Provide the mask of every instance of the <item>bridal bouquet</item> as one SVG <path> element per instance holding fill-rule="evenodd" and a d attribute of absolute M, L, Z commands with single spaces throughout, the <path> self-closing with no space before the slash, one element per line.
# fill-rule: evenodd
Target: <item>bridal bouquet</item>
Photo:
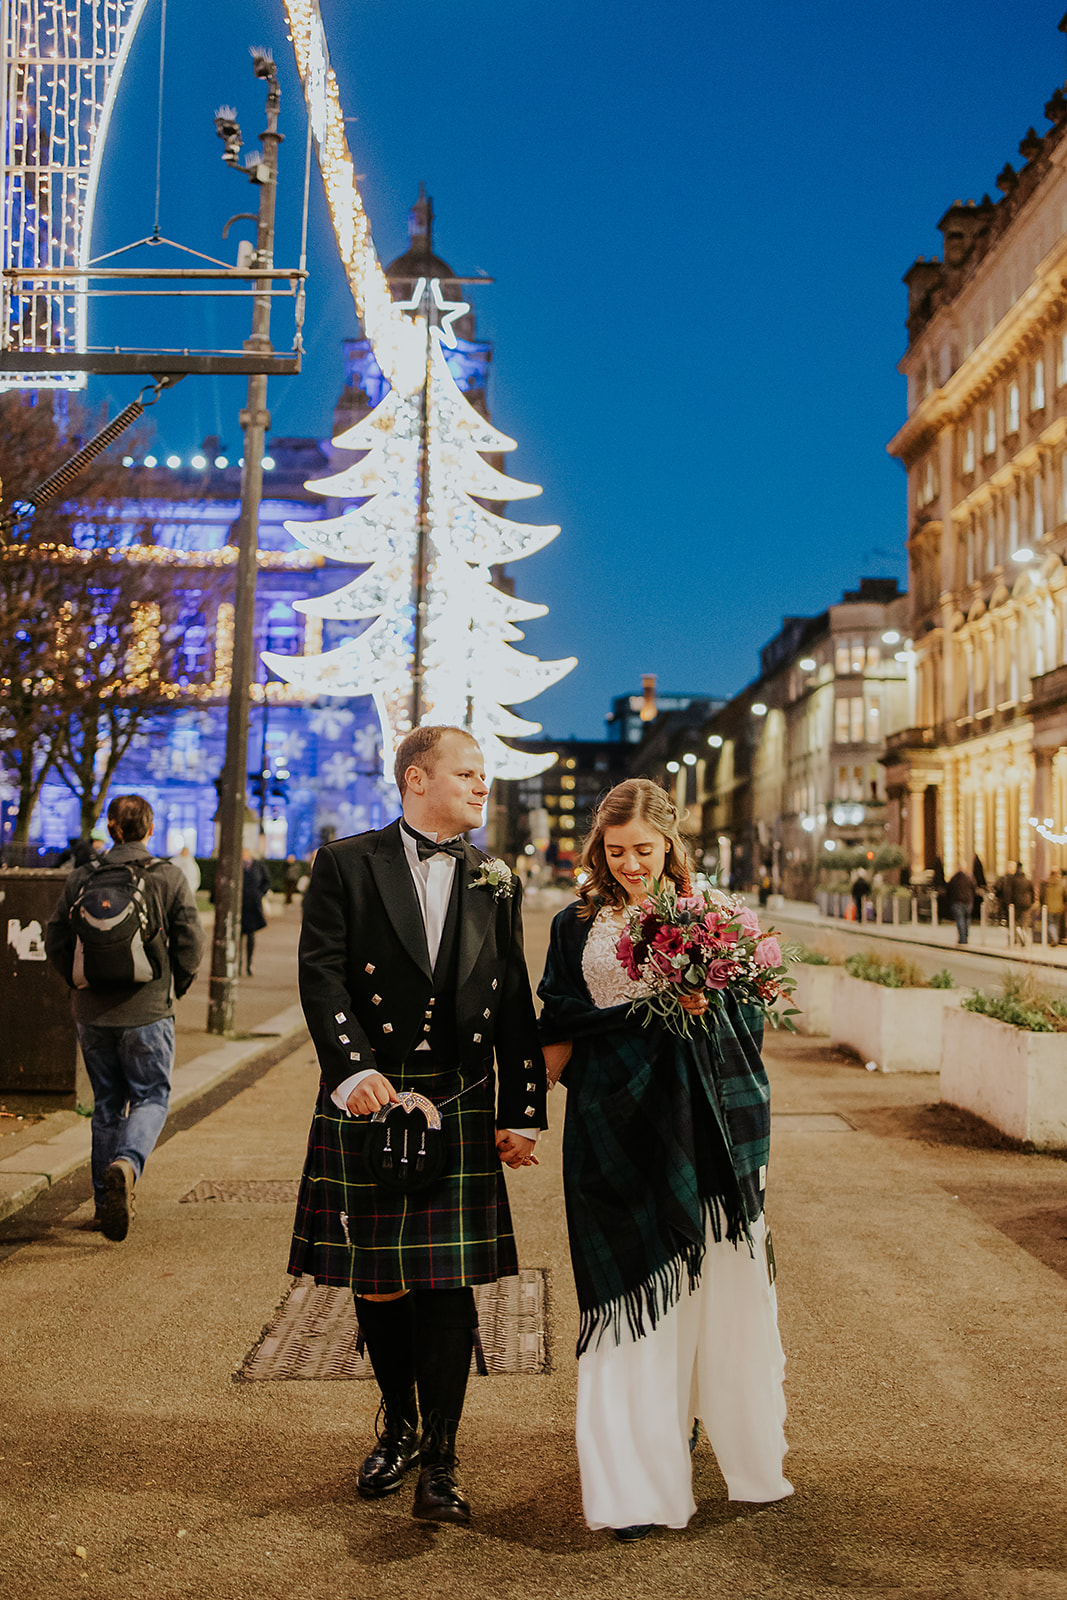
<path fill-rule="evenodd" d="M 709 1017 L 722 1006 L 729 992 L 739 1001 L 758 1005 L 771 1025 L 795 1031 L 796 1008 L 775 1009 L 776 1002 L 790 995 L 796 983 L 789 973 L 789 962 L 797 960 L 788 949 L 784 952 L 774 930 L 761 931 L 757 914 L 743 902 L 729 897 L 714 898 L 706 892 L 678 895 L 670 879 L 654 880 L 645 901 L 627 910 L 628 926 L 618 941 L 617 956 L 631 978 L 649 983 L 652 992 L 635 1000 L 632 1008 L 647 1019 L 658 1018 L 676 1033 L 687 1035 L 694 1021 L 707 1029 Z"/>

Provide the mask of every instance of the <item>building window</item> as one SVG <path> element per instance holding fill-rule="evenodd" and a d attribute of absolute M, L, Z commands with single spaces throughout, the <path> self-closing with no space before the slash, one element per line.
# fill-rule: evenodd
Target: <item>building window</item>
<path fill-rule="evenodd" d="M 983 450 L 986 457 L 994 455 L 996 450 L 996 423 L 995 410 L 994 406 L 988 406 L 986 413 L 985 433 L 983 444 Z"/>
<path fill-rule="evenodd" d="M 1045 387 L 1044 364 L 1042 357 L 1034 361 L 1031 401 L 1031 408 L 1035 411 L 1043 409 L 1045 405 Z"/>
<path fill-rule="evenodd" d="M 1043 483 L 1041 477 L 1036 477 L 1033 481 L 1033 539 L 1036 544 L 1043 540 L 1045 531 L 1044 520 L 1043 492 Z"/>
<path fill-rule="evenodd" d="M 1008 531 L 1009 535 L 1009 553 L 1014 552 L 1018 547 L 1019 517 L 1019 511 L 1017 494 L 1013 490 L 1009 502 Z"/>
<path fill-rule="evenodd" d="M 1009 386 L 1007 400 L 1006 434 L 1011 435 L 1019 432 L 1020 422 L 1020 396 L 1018 382 L 1013 380 Z"/>
<path fill-rule="evenodd" d="M 975 528 L 971 525 L 967 528 L 966 543 L 966 583 L 969 585 L 973 583 L 975 578 Z"/>
<path fill-rule="evenodd" d="M 880 706 L 877 699 L 871 699 L 867 701 L 866 714 L 866 734 L 867 742 L 871 744 L 878 744 L 880 740 Z"/>
<path fill-rule="evenodd" d="M 848 641 L 840 640 L 835 645 L 835 672 L 839 674 L 847 674 L 850 669 L 850 657 Z"/>
<path fill-rule="evenodd" d="M 835 707 L 835 743 L 842 744 L 849 742 L 850 719 L 849 700 L 843 697 L 837 699 Z"/>
<path fill-rule="evenodd" d="M 850 729 L 851 743 L 863 743 L 864 733 L 864 703 L 862 697 L 858 696 L 850 701 Z"/>
<path fill-rule="evenodd" d="M 867 665 L 869 669 L 876 669 L 880 664 L 881 654 L 879 645 L 876 643 L 868 646 L 867 651 Z"/>
<path fill-rule="evenodd" d="M 841 765 L 838 770 L 837 797 L 842 800 L 847 800 L 849 791 L 848 768 Z"/>
<path fill-rule="evenodd" d="M 864 668 L 865 656 L 865 641 L 861 638 L 854 638 L 851 642 L 850 663 L 852 672 L 862 672 Z"/>
<path fill-rule="evenodd" d="M 861 801 L 865 800 L 863 767 L 857 766 L 852 769 L 851 799 L 855 801 Z"/>
<path fill-rule="evenodd" d="M 995 529 L 993 508 L 989 508 L 986 514 L 986 572 L 991 571 L 996 564 L 995 541 Z"/>
<path fill-rule="evenodd" d="M 1063 385 L 1067 380 L 1067 330 L 1061 336 L 1058 355 L 1057 372 L 1057 385 Z"/>
<path fill-rule="evenodd" d="M 962 471 L 965 476 L 973 473 L 975 466 L 975 434 L 973 425 L 968 427 L 965 434 L 962 464 Z"/>

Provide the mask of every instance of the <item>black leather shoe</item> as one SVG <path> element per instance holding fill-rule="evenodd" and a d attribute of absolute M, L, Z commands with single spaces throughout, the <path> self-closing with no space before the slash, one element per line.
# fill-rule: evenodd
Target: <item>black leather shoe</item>
<path fill-rule="evenodd" d="M 136 1176 L 132 1164 L 124 1158 L 118 1158 L 105 1169 L 103 1176 L 104 1193 L 98 1214 L 103 1234 L 109 1241 L 120 1242 L 127 1237 L 135 1210 L 134 1191 Z"/>
<path fill-rule="evenodd" d="M 417 1485 L 412 1514 L 416 1519 L 469 1525 L 472 1508 L 455 1482 L 455 1461 L 439 1461 L 422 1467 Z"/>
<path fill-rule="evenodd" d="M 412 1411 L 412 1421 L 404 1420 L 404 1411 L 400 1411 L 399 1418 L 390 1415 L 390 1407 L 385 1405 L 386 1422 L 375 1447 L 363 1463 L 357 1478 L 357 1489 L 361 1497 L 368 1499 L 380 1498 L 399 1490 L 403 1477 L 419 1458 L 419 1442 L 418 1427 Z"/>
<path fill-rule="evenodd" d="M 636 1542 L 645 1538 L 651 1531 L 651 1525 L 632 1525 L 615 1529 L 614 1534 L 617 1541 L 622 1542 Z"/>

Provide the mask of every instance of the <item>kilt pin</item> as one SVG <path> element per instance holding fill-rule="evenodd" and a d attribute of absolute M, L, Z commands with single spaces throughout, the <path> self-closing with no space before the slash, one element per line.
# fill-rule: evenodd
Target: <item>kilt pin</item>
<path fill-rule="evenodd" d="M 383 829 L 327 844 L 318 850 L 304 904 L 300 952 L 300 998 L 320 1065 L 321 1081 L 298 1199 L 288 1271 L 367 1296 L 410 1290 L 450 1290 L 487 1283 L 519 1270 L 507 1194 L 495 1140 L 496 1128 L 545 1127 L 546 1079 L 522 943 L 520 882 L 513 877 L 509 896 L 497 898 L 489 885 L 472 883 L 485 857 L 467 843 L 457 863 L 441 945 L 432 967 L 422 916 L 402 843 L 399 821 Z M 448 1151 L 447 1171 L 437 1184 L 410 1196 L 375 1184 L 362 1159 L 367 1118 L 351 1118 L 332 1103 L 331 1092 L 365 1067 L 381 1071 L 397 1089 L 421 1092 L 440 1106 Z"/>

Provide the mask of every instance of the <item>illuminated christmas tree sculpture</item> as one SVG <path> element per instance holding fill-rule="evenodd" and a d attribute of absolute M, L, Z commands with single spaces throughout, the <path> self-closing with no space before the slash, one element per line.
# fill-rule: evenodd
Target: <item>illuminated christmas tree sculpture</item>
<path fill-rule="evenodd" d="M 343 449 L 367 452 L 354 466 L 308 486 L 324 494 L 364 502 L 335 519 L 285 526 L 306 548 L 366 570 L 339 591 L 296 606 L 311 617 L 367 624 L 358 635 L 321 654 L 298 657 L 266 653 L 263 658 L 276 673 L 310 695 L 374 696 L 387 753 L 410 729 L 428 722 L 467 726 L 481 745 L 491 775 L 512 778 L 531 776 L 551 766 L 556 757 L 515 751 L 502 740 L 540 732 L 540 726 L 508 710 L 557 682 L 576 665 L 574 658 L 544 663 L 511 647 L 524 636 L 516 624 L 546 614 L 546 607 L 519 600 L 494 583 L 492 569 L 543 548 L 560 529 L 521 524 L 490 512 L 480 501 L 502 503 L 537 495 L 541 489 L 504 476 L 483 457 L 515 449 L 515 442 L 497 430 L 465 399 L 449 368 L 444 349 L 457 345 L 452 323 L 470 309 L 464 302 L 445 299 L 440 277 L 420 277 L 408 301 L 394 301 L 372 245 L 346 142 L 335 80 L 329 66 L 317 4 L 289 0 L 288 9 L 315 142 L 341 252 L 367 339 L 391 389 L 372 412 L 334 441 Z"/>

